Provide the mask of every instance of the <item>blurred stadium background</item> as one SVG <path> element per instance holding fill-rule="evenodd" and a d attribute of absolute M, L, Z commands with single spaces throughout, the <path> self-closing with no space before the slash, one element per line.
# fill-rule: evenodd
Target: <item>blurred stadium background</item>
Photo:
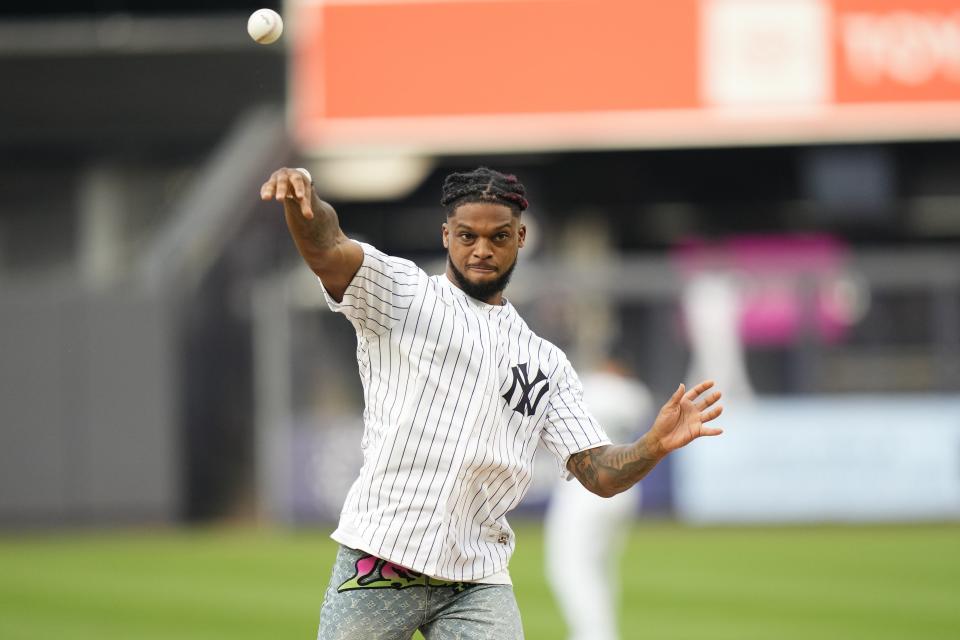
<path fill-rule="evenodd" d="M 681 452 L 649 476 L 624 565 L 623 629 L 627 638 L 960 638 L 960 40 L 960 0 L 502 0 L 273 2 L 104 0 L 0 7 L 0 633 L 1 638 L 312 637 L 334 547 L 326 538 L 360 459 L 361 393 L 350 326 L 327 311 L 275 208 L 258 200 L 259 184 L 278 166 L 307 166 L 348 233 L 436 272 L 441 267 L 439 187 L 445 173 L 482 164 L 518 174 L 530 190 L 530 241 L 508 295 L 534 329 L 565 348 L 582 371 L 613 351 L 662 399 L 681 381 L 707 371 L 728 393 L 724 438 Z M 542 579 L 539 521 L 555 475 L 547 460 L 515 520 L 523 523 L 512 568 L 529 638 L 563 638 L 563 627 Z M 245 34 L 246 17 L 262 5 L 283 12 L 286 32 L 277 45 L 258 46 Z"/>

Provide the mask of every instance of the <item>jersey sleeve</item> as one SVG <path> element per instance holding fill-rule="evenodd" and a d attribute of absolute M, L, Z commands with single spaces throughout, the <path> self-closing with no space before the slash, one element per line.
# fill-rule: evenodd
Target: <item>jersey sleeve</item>
<path fill-rule="evenodd" d="M 371 245 L 359 242 L 364 254 L 363 262 L 346 289 L 340 302 L 335 301 L 320 282 L 327 305 L 332 311 L 344 314 L 360 335 L 379 335 L 389 330 L 409 309 L 426 274 L 410 261 L 385 254 Z"/>
<path fill-rule="evenodd" d="M 566 357 L 561 356 L 561 362 L 555 375 L 556 391 L 551 395 L 545 419 L 545 426 L 541 434 L 541 440 L 546 449 L 552 453 L 559 463 L 561 476 L 567 479 L 572 477 L 566 467 L 569 457 L 575 453 L 611 443 L 605 432 L 589 411 L 583 397 L 583 390 L 580 380 Z"/>

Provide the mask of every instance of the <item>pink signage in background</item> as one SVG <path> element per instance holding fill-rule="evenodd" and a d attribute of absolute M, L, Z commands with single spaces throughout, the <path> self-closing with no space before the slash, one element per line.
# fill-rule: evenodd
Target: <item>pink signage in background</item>
<path fill-rule="evenodd" d="M 739 236 L 712 243 L 697 239 L 686 241 L 674 250 L 674 261 L 685 281 L 692 283 L 697 276 L 726 274 L 735 284 L 739 309 L 739 332 L 743 343 L 757 345 L 784 345 L 809 337 L 825 342 L 836 342 L 843 338 L 847 329 L 862 315 L 864 295 L 845 266 L 847 250 L 844 244 L 833 236 L 819 235 L 755 235 Z"/>

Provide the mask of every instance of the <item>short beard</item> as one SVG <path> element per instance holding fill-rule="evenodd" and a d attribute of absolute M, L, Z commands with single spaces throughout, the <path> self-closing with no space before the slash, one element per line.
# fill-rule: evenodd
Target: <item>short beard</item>
<path fill-rule="evenodd" d="M 473 283 L 467 279 L 463 273 L 459 271 L 453 263 L 448 253 L 448 263 L 458 285 L 465 293 L 471 297 L 479 300 L 485 302 L 495 295 L 505 290 L 510 280 L 516 265 L 516 258 L 510 267 L 499 277 L 492 281 L 480 284 Z"/>

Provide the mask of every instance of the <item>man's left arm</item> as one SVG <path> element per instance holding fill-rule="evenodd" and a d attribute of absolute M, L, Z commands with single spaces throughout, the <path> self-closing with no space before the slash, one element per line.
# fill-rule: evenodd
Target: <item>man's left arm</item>
<path fill-rule="evenodd" d="M 712 381 L 704 381 L 686 393 L 682 383 L 666 404 L 662 407 L 649 431 L 634 443 L 626 445 L 607 445 L 593 448 L 573 454 L 568 459 L 567 468 L 588 490 L 603 497 L 609 497 L 627 490 L 647 475 L 654 466 L 668 454 L 703 436 L 715 436 L 722 433 L 722 429 L 705 426 L 721 414 L 722 406 L 716 404 L 722 395 L 717 391 L 703 398 L 699 397 L 714 386 Z"/>

